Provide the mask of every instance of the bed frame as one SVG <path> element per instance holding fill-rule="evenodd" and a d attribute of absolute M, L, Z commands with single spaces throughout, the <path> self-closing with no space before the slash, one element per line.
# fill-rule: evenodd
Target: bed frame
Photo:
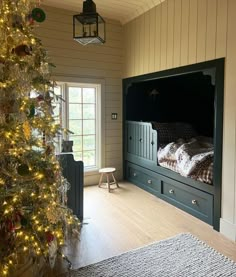
<path fill-rule="evenodd" d="M 194 180 L 192 179 L 183 177 L 176 173 L 163 167 L 157 166 L 157 150 L 158 144 L 157 135 L 157 131 L 152 129 L 151 123 L 138 122 L 132 121 L 126 121 L 126 152 L 126 177 L 137 185 L 161 198 L 212 225 L 213 219 L 214 187 Z"/>
<path fill-rule="evenodd" d="M 135 77 L 123 80 L 124 98 L 124 109 L 123 113 L 124 121 L 124 169 L 124 178 L 151 193 L 196 217 L 213 226 L 214 229 L 219 230 L 219 224 L 221 212 L 221 168 L 222 158 L 221 154 L 222 146 L 223 104 L 223 77 L 224 59 L 217 60 L 190 66 Z M 190 72 L 210 67 L 215 67 L 216 77 L 214 124 L 214 150 L 213 185 L 206 184 L 191 178 L 184 177 L 177 173 L 158 165 L 157 159 L 158 139 L 157 130 L 153 129 L 151 122 L 143 122 L 135 120 L 127 120 L 126 116 L 126 112 L 128 108 L 126 104 L 126 96 L 129 88 L 133 82 L 137 82 L 151 80 L 165 76 L 180 74 L 189 70 Z"/>

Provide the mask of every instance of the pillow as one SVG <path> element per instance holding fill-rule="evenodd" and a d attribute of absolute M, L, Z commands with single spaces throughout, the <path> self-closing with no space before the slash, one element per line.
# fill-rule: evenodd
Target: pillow
<path fill-rule="evenodd" d="M 152 122 L 154 129 L 156 129 L 158 134 L 159 143 L 168 143 L 177 141 L 180 138 L 187 140 L 198 135 L 197 134 L 196 132 L 190 124 L 181 122 L 169 123 Z"/>
<path fill-rule="evenodd" d="M 182 122 L 177 122 L 176 124 L 175 122 L 176 136 L 177 134 L 178 138 L 181 138 L 187 140 L 191 139 L 192 137 L 196 137 L 198 135 L 196 131 L 194 129 L 191 124 Z"/>

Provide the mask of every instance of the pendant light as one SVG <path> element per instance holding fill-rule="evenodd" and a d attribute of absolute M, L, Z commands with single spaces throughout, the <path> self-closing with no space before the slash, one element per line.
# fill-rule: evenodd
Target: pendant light
<path fill-rule="evenodd" d="M 96 4 L 92 1 L 94 0 L 85 0 L 83 3 L 83 12 L 79 14 L 73 16 L 73 36 L 74 40 L 75 40 L 83 45 L 92 44 L 101 44 L 105 43 L 105 22 L 103 18 L 96 12 Z"/>

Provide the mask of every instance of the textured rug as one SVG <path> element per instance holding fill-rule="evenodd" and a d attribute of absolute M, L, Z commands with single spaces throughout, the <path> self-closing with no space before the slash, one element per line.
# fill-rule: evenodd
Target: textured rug
<path fill-rule="evenodd" d="M 122 254 L 85 267 L 80 268 L 71 272 L 70 276 L 77 277 L 154 277 L 205 277 L 225 277 L 232 276 L 236 277 L 236 263 L 224 256 L 220 254 L 210 247 L 190 234 L 180 234 L 175 237 L 148 245 Z"/>

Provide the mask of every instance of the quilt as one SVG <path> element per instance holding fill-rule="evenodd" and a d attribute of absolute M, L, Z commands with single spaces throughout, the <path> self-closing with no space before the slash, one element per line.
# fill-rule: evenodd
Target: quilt
<path fill-rule="evenodd" d="M 189 177 L 211 184 L 213 177 L 213 165 L 214 149 L 212 139 L 207 137 L 203 137 L 199 136 L 189 140 L 179 139 L 175 142 L 168 143 L 168 144 L 159 148 L 158 153 L 158 161 L 161 166 L 168 168 L 177 172 L 181 175 L 185 177 Z"/>

